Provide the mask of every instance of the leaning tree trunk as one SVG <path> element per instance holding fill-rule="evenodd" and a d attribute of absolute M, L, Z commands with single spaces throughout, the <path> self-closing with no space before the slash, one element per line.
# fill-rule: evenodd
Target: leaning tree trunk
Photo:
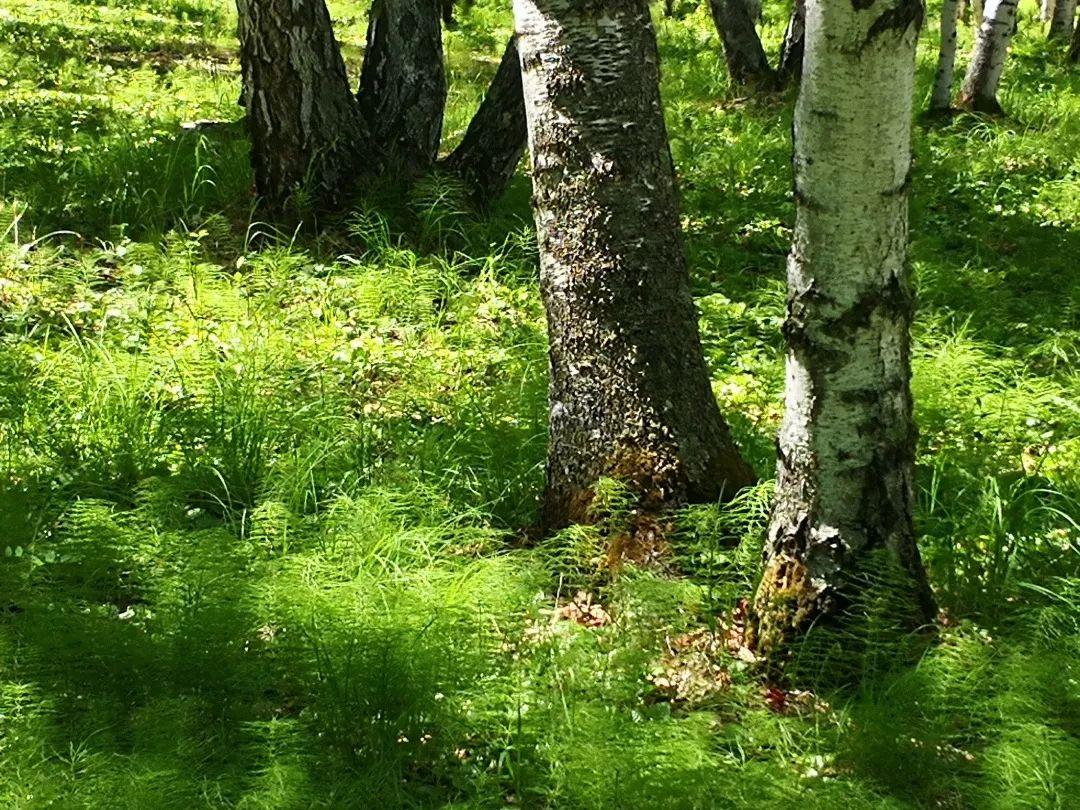
<path fill-rule="evenodd" d="M 658 52 L 646 0 L 514 0 L 533 176 L 534 208 L 541 266 L 541 289 L 548 320 L 550 373 L 548 481 L 543 516 L 547 530 L 588 519 L 595 486 L 600 477 L 619 479 L 634 489 L 645 512 L 688 500 L 714 500 L 753 482 L 754 474 L 737 452 L 715 401 L 703 356 L 680 231 L 677 194 L 658 87 Z"/>
<path fill-rule="evenodd" d="M 447 90 L 440 22 L 441 12 L 440 0 L 375 0 L 371 7 L 359 94 L 360 107 L 375 143 L 393 164 L 408 175 L 421 173 L 429 169 L 436 160 L 440 141 Z"/>
<path fill-rule="evenodd" d="M 943 0 L 941 21 L 939 57 L 929 108 L 931 112 L 945 112 L 950 110 L 955 64 L 957 29 L 957 0 Z"/>
<path fill-rule="evenodd" d="M 998 114 L 1003 111 L 997 99 L 997 91 L 1004 68 L 1010 41 L 1015 28 L 1018 0 L 988 0 L 984 7 L 984 14 L 977 36 L 971 61 L 966 74 L 960 97 L 961 106 L 981 112 Z"/>
<path fill-rule="evenodd" d="M 805 25 L 805 7 L 804 0 L 795 0 L 783 40 L 777 72 L 778 75 L 785 83 L 793 79 L 798 80 L 801 74 L 804 49 Z"/>
<path fill-rule="evenodd" d="M 1071 37 L 1074 27 L 1074 21 L 1076 14 L 1076 0 L 1056 0 L 1050 24 L 1048 36 L 1051 40 L 1067 40 Z"/>
<path fill-rule="evenodd" d="M 461 143 L 445 160 L 445 166 L 463 179 L 475 203 L 485 208 L 501 196 L 511 180 L 527 144 L 527 129 L 522 91 L 520 60 L 514 38 L 510 38 L 495 76 L 480 107 L 471 122 Z"/>
<path fill-rule="evenodd" d="M 715 26 L 720 36 L 729 72 L 734 81 L 743 84 L 765 84 L 771 81 L 773 74 L 756 29 L 746 0 L 708 0 Z"/>
<path fill-rule="evenodd" d="M 280 209 L 299 189 L 313 196 L 316 203 L 330 203 L 348 187 L 359 155 L 367 146 L 360 117 L 324 1 L 297 3 L 292 0 L 237 0 L 239 41 L 243 80 L 242 99 L 246 108 L 257 194 L 272 208 Z"/>
<path fill-rule="evenodd" d="M 847 0 L 806 0 L 806 50 L 794 124 L 795 234 L 788 266 L 788 314 L 784 327 L 787 366 L 784 416 L 778 439 L 778 484 L 766 545 L 764 573 L 754 601 L 753 641 L 766 660 L 777 663 L 792 640 L 812 625 L 837 616 L 858 594 L 857 573 L 863 564 L 884 554 L 910 576 L 909 598 L 919 616 L 933 616 L 933 604 L 913 533 L 914 428 L 910 387 L 910 329 L 914 301 L 907 258 L 907 202 L 911 165 L 910 137 L 915 49 L 923 14 L 921 0 L 879 0 L 860 7 Z"/>

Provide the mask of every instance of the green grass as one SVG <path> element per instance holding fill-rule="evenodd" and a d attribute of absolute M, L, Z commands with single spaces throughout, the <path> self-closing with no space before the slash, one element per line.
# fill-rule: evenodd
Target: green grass
<path fill-rule="evenodd" d="M 469 213 L 453 183 L 433 177 L 406 195 L 375 188 L 321 235 L 282 233 L 252 215 L 246 140 L 228 131 L 183 132 L 183 120 L 240 117 L 231 4 L 223 0 L 0 0 L 0 806 L 79 808 L 505 807 L 612 808 L 837 807 L 1068 808 L 1080 789 L 1080 77 L 1044 39 L 1028 2 L 1000 96 L 1010 116 L 918 124 L 911 249 L 920 298 L 915 347 L 920 541 L 946 619 L 936 644 L 918 645 L 892 631 L 887 590 L 861 604 L 853 628 L 870 642 L 838 650 L 836 637 L 811 638 L 796 667 L 812 693 L 768 693 L 753 671 L 711 635 L 754 585 L 771 484 L 748 493 L 732 507 L 696 506 L 680 514 L 665 563 L 610 574 L 602 566 L 603 541 L 626 520 L 619 488 L 606 488 L 601 522 L 528 543 L 544 472 L 546 347 L 525 176 L 487 219 Z M 682 184 L 687 242 L 714 386 L 750 459 L 767 475 L 780 413 L 784 258 L 790 236 L 790 95 L 760 99 L 729 86 L 705 8 L 659 25 L 669 130 Z M 446 145 L 462 135 L 511 29 L 504 6 L 480 1 L 447 36 L 451 83 Z M 339 1 L 331 4 L 351 72 L 358 69 L 366 9 Z M 920 48 L 918 104 L 925 105 L 935 59 L 936 6 Z M 788 9 L 766 4 L 765 44 L 775 54 Z"/>

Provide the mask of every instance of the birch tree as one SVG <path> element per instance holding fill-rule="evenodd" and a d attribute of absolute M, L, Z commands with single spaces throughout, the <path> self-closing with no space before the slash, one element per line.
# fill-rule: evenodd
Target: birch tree
<path fill-rule="evenodd" d="M 237 0 L 238 22 L 244 101 L 250 135 L 256 191 L 271 208 L 279 208 L 302 186 L 321 203 L 331 202 L 346 189 L 352 178 L 360 152 L 366 148 L 365 134 L 333 31 L 330 15 L 323 0 L 299 3 L 290 0 Z"/>
<path fill-rule="evenodd" d="M 929 108 L 931 112 L 947 112 L 951 107 L 952 88 L 954 76 L 957 30 L 958 0 L 943 0 L 941 18 L 939 56 Z"/>
<path fill-rule="evenodd" d="M 729 72 L 735 82 L 743 84 L 753 83 L 764 84 L 772 79 L 773 73 L 755 27 L 747 0 L 709 0 L 709 7 L 720 38 Z"/>
<path fill-rule="evenodd" d="M 441 31 L 441 12 L 439 0 L 374 0 L 370 13 L 365 54 L 359 93 L 360 108 L 375 144 L 396 167 L 412 175 L 429 169 L 437 158 L 447 91 Z"/>
<path fill-rule="evenodd" d="M 1044 22 L 1049 22 L 1053 17 L 1055 5 L 1055 0 L 1042 0 L 1040 8 L 1040 19 Z"/>
<path fill-rule="evenodd" d="M 682 243 L 674 175 L 658 89 L 658 53 L 647 0 L 514 0 L 534 189 L 533 202 L 540 258 L 541 288 L 549 331 L 549 450 L 543 520 L 549 530 L 587 519 L 596 483 L 602 476 L 622 480 L 637 492 L 642 510 L 656 510 L 687 500 L 712 500 L 754 481 L 753 473 L 737 452 L 713 395 L 702 351 Z"/>
<path fill-rule="evenodd" d="M 1053 40 L 1068 40 L 1072 35 L 1076 13 L 1076 0 L 1056 0 L 1051 18 L 1048 36 Z"/>
<path fill-rule="evenodd" d="M 527 136 L 519 54 L 513 36 L 507 45 L 497 71 L 477 112 L 474 116 L 460 144 L 446 159 L 445 166 L 464 180 L 474 201 L 481 207 L 485 207 L 503 194 L 510 181 L 526 148 Z"/>
<path fill-rule="evenodd" d="M 924 12 L 920 0 L 882 0 L 854 4 L 846 0 L 806 0 L 806 32 L 802 82 L 794 119 L 794 181 L 797 216 L 788 269 L 788 313 L 784 328 L 786 347 L 785 411 L 778 439 L 778 478 L 776 499 L 768 531 L 763 576 L 754 601 L 753 641 L 765 659 L 776 661 L 791 640 L 813 624 L 837 615 L 854 596 L 852 575 L 870 555 L 886 554 L 910 579 L 910 600 L 927 619 L 935 612 L 913 532 L 914 428 L 910 387 L 910 334 L 913 300 L 907 256 L 907 202 L 911 165 L 910 131 L 913 100 L 915 47 Z"/>
<path fill-rule="evenodd" d="M 987 0 L 971 59 L 962 88 L 960 98 L 961 106 L 981 112 L 998 114 L 1003 111 L 997 99 L 997 92 L 1007 56 L 1009 44 L 1015 27 L 1018 0 Z"/>
<path fill-rule="evenodd" d="M 783 40 L 778 64 L 777 73 L 784 82 L 800 78 L 802 62 L 804 50 L 805 23 L 804 18 L 804 0 L 795 0 Z"/>

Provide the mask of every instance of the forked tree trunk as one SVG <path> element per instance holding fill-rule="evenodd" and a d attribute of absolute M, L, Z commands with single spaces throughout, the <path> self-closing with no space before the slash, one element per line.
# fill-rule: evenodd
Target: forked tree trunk
<path fill-rule="evenodd" d="M 1067 40 L 1071 37 L 1074 27 L 1074 21 L 1076 14 L 1076 0 L 1056 0 L 1050 24 L 1048 36 L 1051 40 Z"/>
<path fill-rule="evenodd" d="M 960 97 L 961 106 L 981 112 L 1000 114 L 1002 110 L 997 99 L 997 92 L 1007 56 L 1009 44 L 1015 27 L 1018 0 L 988 0 L 984 7 L 983 18 L 977 35 L 972 57 L 965 78 Z"/>
<path fill-rule="evenodd" d="M 472 120 L 461 143 L 445 160 L 445 166 L 463 179 L 475 203 L 485 208 L 502 195 L 514 174 L 527 145 L 527 134 L 521 77 L 520 60 L 514 38 L 511 38 L 484 99 Z"/>
<path fill-rule="evenodd" d="M 912 519 L 915 430 L 912 415 L 909 342 L 913 300 L 907 256 L 907 202 L 911 156 L 910 141 L 915 49 L 923 14 L 921 0 L 878 0 L 861 9 L 847 0 L 806 0 L 806 50 L 794 124 L 794 165 L 797 218 L 788 269 L 788 297 L 785 412 L 778 439 L 778 484 L 767 540 L 764 573 L 755 598 L 753 640 L 761 654 L 774 663 L 791 640 L 813 624 L 836 615 L 855 595 L 851 574 L 872 555 L 884 554 L 910 575 L 910 600 L 927 619 L 933 615 L 933 603 L 915 542 Z"/>
<path fill-rule="evenodd" d="M 955 66 L 957 27 L 957 0 L 943 0 L 940 33 L 939 58 L 929 108 L 931 112 L 944 112 L 950 109 Z"/>
<path fill-rule="evenodd" d="M 271 208 L 280 208 L 301 187 L 320 204 L 331 202 L 348 187 L 359 155 L 366 149 L 364 131 L 324 0 L 297 3 L 292 0 L 237 0 L 238 26 L 245 106 L 251 141 L 256 191 Z"/>
<path fill-rule="evenodd" d="M 440 0 L 374 0 L 370 12 L 365 55 L 359 90 L 360 107 L 375 143 L 394 166 L 408 174 L 418 174 L 429 169 L 435 162 L 440 141 L 447 89 L 441 33 Z"/>
<path fill-rule="evenodd" d="M 606 476 L 624 481 L 638 493 L 642 510 L 650 511 L 687 500 L 712 500 L 751 483 L 755 476 L 735 448 L 712 392 L 702 352 L 682 242 L 674 175 L 658 89 L 658 53 L 647 0 L 514 0 L 533 176 L 534 208 L 541 267 L 541 289 L 548 320 L 550 373 L 548 479 L 543 518 L 548 530 L 587 519 L 597 480 Z"/>
<path fill-rule="evenodd" d="M 732 79 L 739 84 L 768 84 L 774 76 L 757 32 L 746 0 L 708 0 L 715 26 L 721 39 L 726 62 Z"/>
<path fill-rule="evenodd" d="M 1055 5 L 1055 0 L 1042 0 L 1040 10 L 1040 19 L 1044 22 L 1048 22 L 1053 18 Z"/>
<path fill-rule="evenodd" d="M 798 80 L 801 74 L 804 49 L 805 25 L 805 9 L 804 0 L 795 0 L 783 40 L 777 72 L 779 76 L 785 83 L 793 79 Z"/>

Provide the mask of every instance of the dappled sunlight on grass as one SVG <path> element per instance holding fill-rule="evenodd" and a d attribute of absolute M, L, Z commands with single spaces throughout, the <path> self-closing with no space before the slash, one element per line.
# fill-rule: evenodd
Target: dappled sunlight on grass
<path fill-rule="evenodd" d="M 917 125 L 911 248 L 920 304 L 914 351 L 920 544 L 944 613 L 936 639 L 900 635 L 889 621 L 889 571 L 864 571 L 868 594 L 850 615 L 860 646 L 823 633 L 808 640 L 797 661 L 809 692 L 763 683 L 740 644 L 738 617 L 757 575 L 772 483 L 767 480 L 726 507 L 697 504 L 656 528 L 654 545 L 611 552 L 637 519 L 614 482 L 599 488 L 597 523 L 539 540 L 533 530 L 544 477 L 547 353 L 525 176 L 487 218 L 472 213 L 452 180 L 428 177 L 409 193 L 375 185 L 323 228 L 282 232 L 252 215 L 246 138 L 240 127 L 182 131 L 182 121 L 239 118 L 232 4 L 223 0 L 0 0 L 0 542 L 0 805 L 7 807 L 455 807 L 666 808 L 769 807 L 1065 807 L 1080 787 L 1080 79 L 1043 40 L 1027 6 L 1001 97 L 1009 118 L 960 117 Z M 729 85 L 706 8 L 660 23 L 667 120 L 683 193 L 683 217 L 707 363 L 736 438 L 765 480 L 770 477 L 783 388 L 784 263 L 794 214 L 789 164 L 792 93 L 756 99 Z M 479 0 L 446 36 L 451 84 L 445 145 L 460 136 L 492 75 L 510 29 L 507 7 Z M 366 22 L 363 4 L 331 2 L 350 71 L 356 75 Z M 776 53 L 788 7 L 766 3 L 764 41 Z M 920 99 L 928 92 L 937 42 L 925 36 L 919 50 Z"/>

